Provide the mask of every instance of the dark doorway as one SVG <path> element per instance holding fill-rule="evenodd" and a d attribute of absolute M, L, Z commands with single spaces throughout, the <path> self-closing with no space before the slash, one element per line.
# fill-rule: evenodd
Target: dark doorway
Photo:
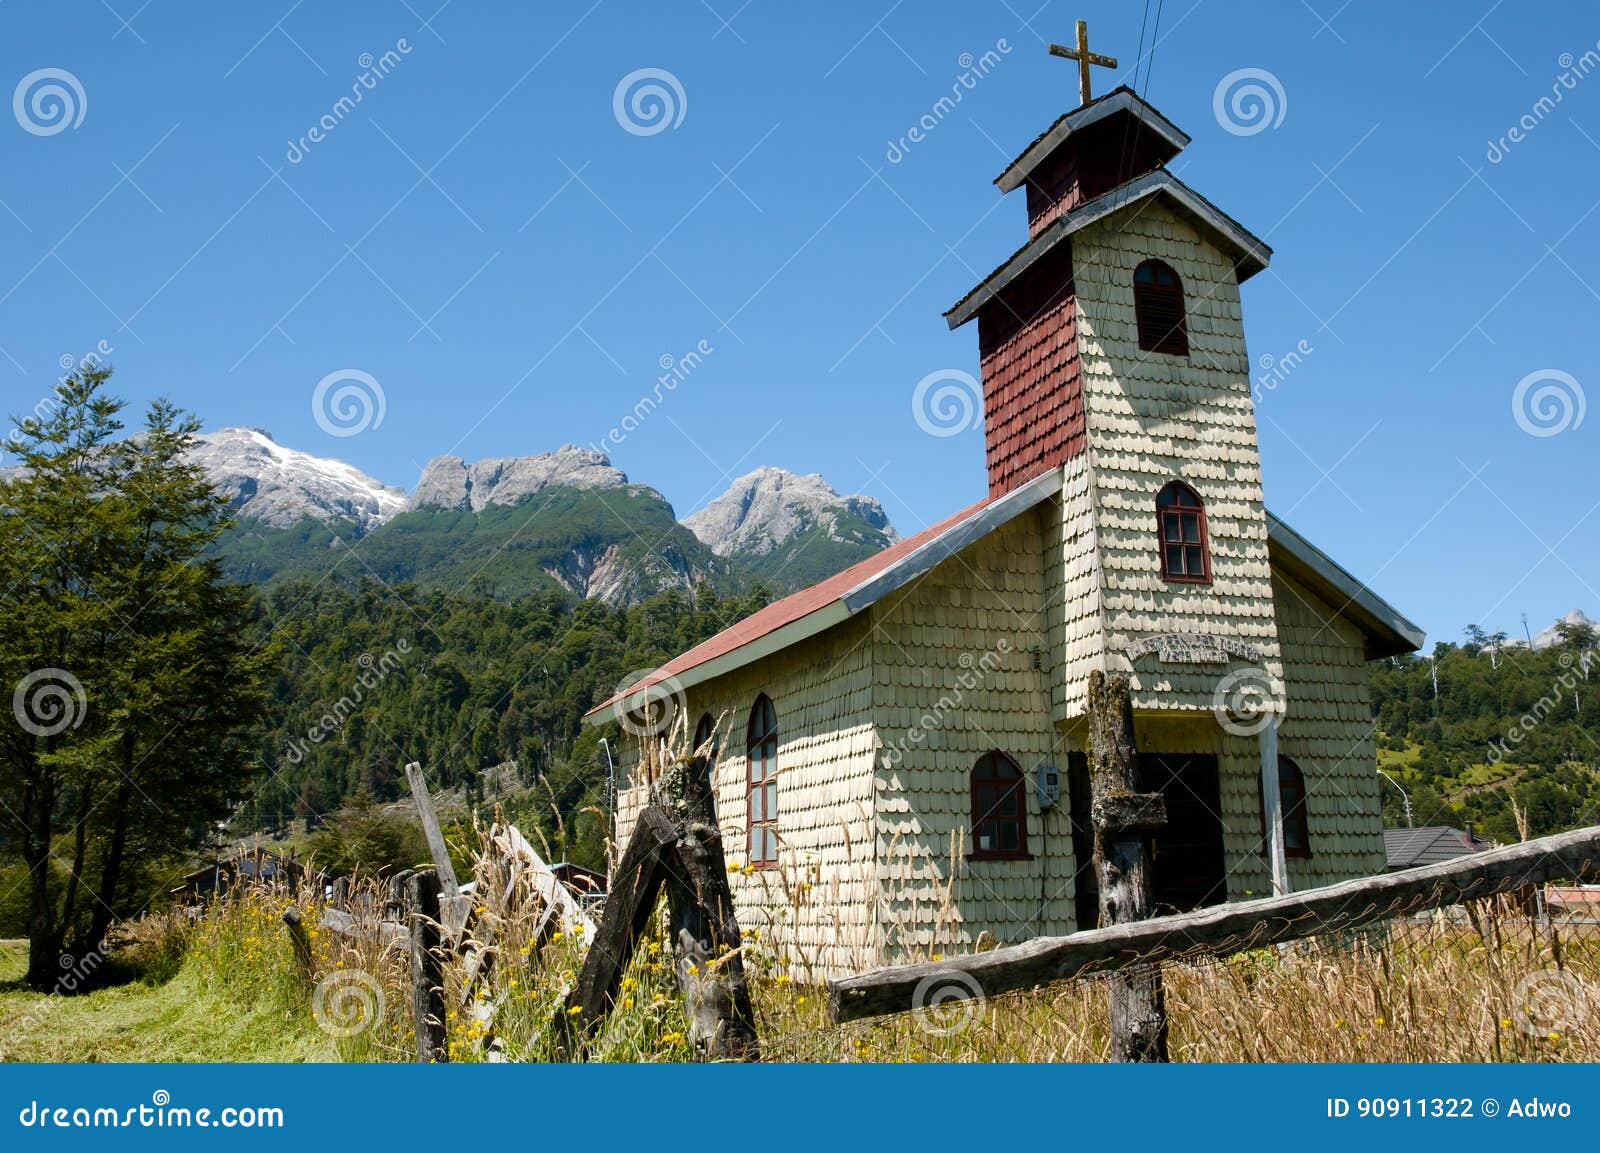
<path fill-rule="evenodd" d="M 1094 861 L 1094 838 L 1091 816 L 1090 786 L 1086 753 L 1068 752 L 1066 782 L 1073 853 L 1076 871 L 1074 889 L 1076 926 L 1079 931 L 1097 928 L 1099 919 L 1098 881 Z"/>
<path fill-rule="evenodd" d="M 1168 822 L 1154 837 L 1153 896 L 1157 915 L 1222 903 L 1227 896 L 1218 759 L 1213 755 L 1189 754 L 1140 754 L 1144 790 L 1164 794 Z"/>

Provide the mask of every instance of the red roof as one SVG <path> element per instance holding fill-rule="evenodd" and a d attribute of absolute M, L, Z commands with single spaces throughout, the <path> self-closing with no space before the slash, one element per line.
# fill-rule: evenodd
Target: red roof
<path fill-rule="evenodd" d="M 882 573 L 924 545 L 945 533 L 999 498 L 982 500 L 826 579 L 771 604 L 674 658 L 649 675 L 629 687 L 631 693 L 680 675 L 698 666 L 736 650 L 837 601 L 852 590 Z M 609 708 L 626 693 L 618 693 L 588 711 L 590 716 Z"/>

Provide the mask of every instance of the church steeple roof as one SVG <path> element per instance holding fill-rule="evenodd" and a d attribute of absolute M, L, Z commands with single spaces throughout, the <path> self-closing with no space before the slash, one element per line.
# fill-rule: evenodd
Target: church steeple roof
<path fill-rule="evenodd" d="M 1119 86 L 1111 92 L 1061 116 L 1034 139 L 994 181 L 1002 193 L 1008 193 L 1022 185 L 1035 170 L 1045 167 L 1063 147 L 1079 150 L 1085 134 L 1097 135 L 1109 128 L 1122 149 L 1137 143 L 1148 135 L 1157 164 L 1166 164 L 1190 143 L 1190 137 L 1127 86 Z"/>

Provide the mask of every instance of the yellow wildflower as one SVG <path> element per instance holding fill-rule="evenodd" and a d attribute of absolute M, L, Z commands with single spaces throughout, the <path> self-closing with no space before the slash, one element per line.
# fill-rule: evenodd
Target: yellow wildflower
<path fill-rule="evenodd" d="M 568 1015 L 575 1017 L 581 1015 L 583 1011 L 581 1006 L 573 1006 L 567 1010 Z"/>

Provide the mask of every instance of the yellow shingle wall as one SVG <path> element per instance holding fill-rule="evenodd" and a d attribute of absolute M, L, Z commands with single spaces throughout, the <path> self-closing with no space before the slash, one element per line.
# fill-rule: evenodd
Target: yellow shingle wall
<path fill-rule="evenodd" d="M 1050 606 L 1059 602 L 1045 578 L 1059 563 L 1045 547 L 1053 532 L 1059 541 L 1060 507 L 1051 500 L 976 543 L 874 607 L 874 711 L 883 747 L 877 759 L 875 835 L 880 866 L 879 900 L 887 960 L 902 960 L 924 953 L 970 951 L 986 929 L 1001 943 L 1072 931 L 1073 858 L 1065 811 L 1060 809 L 1041 820 L 1034 803 L 1031 771 L 1043 760 L 1065 767 L 1049 717 Z M 1028 860 L 966 862 L 970 839 L 970 771 L 982 753 L 1004 751 L 1028 774 Z M 1046 899 L 1044 920 L 1039 919 L 1042 880 Z M 1035 648 L 1046 669 L 1034 669 Z"/>
<path fill-rule="evenodd" d="M 1387 866 L 1382 837 L 1380 782 L 1376 774 L 1375 725 L 1372 714 L 1362 636 L 1347 620 L 1335 616 L 1332 607 L 1289 578 L 1277 574 L 1273 579 L 1279 632 L 1284 647 L 1287 709 L 1279 729 L 1280 752 L 1294 760 L 1305 776 L 1312 858 L 1289 861 L 1291 879 L 1297 889 L 1380 872 Z"/>
<path fill-rule="evenodd" d="M 1229 260 L 1175 211 L 1148 199 L 1087 228 L 1073 239 L 1080 342 L 1095 522 L 1103 568 L 1108 657 L 1111 670 L 1131 672 L 1136 708 L 1210 709 L 1219 672 L 1203 667 L 1164 667 L 1146 661 L 1133 670 L 1122 654 L 1132 640 L 1162 632 L 1206 632 L 1232 636 L 1260 646 L 1267 673 L 1282 675 L 1273 612 L 1261 475 L 1238 286 Z M 1154 506 L 1158 490 L 1175 477 L 1188 483 L 1206 503 L 1213 574 L 1211 586 L 1168 584 L 1160 576 Z M 1166 261 L 1182 279 L 1191 353 L 1185 358 L 1139 350 L 1134 308 L 1133 273 L 1150 256 Z"/>
<path fill-rule="evenodd" d="M 1051 668 L 1062 672 L 1051 680 L 1051 719 L 1058 723 L 1083 712 L 1088 674 L 1103 665 L 1105 657 L 1105 634 L 1102 624 L 1101 574 L 1095 551 L 1096 539 L 1091 480 L 1087 456 L 1081 455 L 1065 463 L 1063 488 L 1058 511 L 1053 505 L 1045 531 L 1047 615 L 1050 621 Z"/>
<path fill-rule="evenodd" d="M 838 626 L 812 640 L 686 691 L 689 731 L 706 711 L 719 720 L 719 750 L 714 777 L 718 817 L 729 864 L 743 866 L 747 856 L 747 774 L 745 743 L 750 710 L 760 692 L 772 698 L 778 719 L 778 798 L 779 868 L 732 874 L 732 888 L 741 929 L 757 933 L 755 945 L 797 979 L 810 980 L 860 971 L 876 963 L 881 952 L 873 916 L 876 875 L 870 814 L 873 796 L 872 651 L 864 616 Z M 628 796 L 619 798 L 618 844 L 626 844 L 643 792 L 633 781 L 630 758 Z"/>

